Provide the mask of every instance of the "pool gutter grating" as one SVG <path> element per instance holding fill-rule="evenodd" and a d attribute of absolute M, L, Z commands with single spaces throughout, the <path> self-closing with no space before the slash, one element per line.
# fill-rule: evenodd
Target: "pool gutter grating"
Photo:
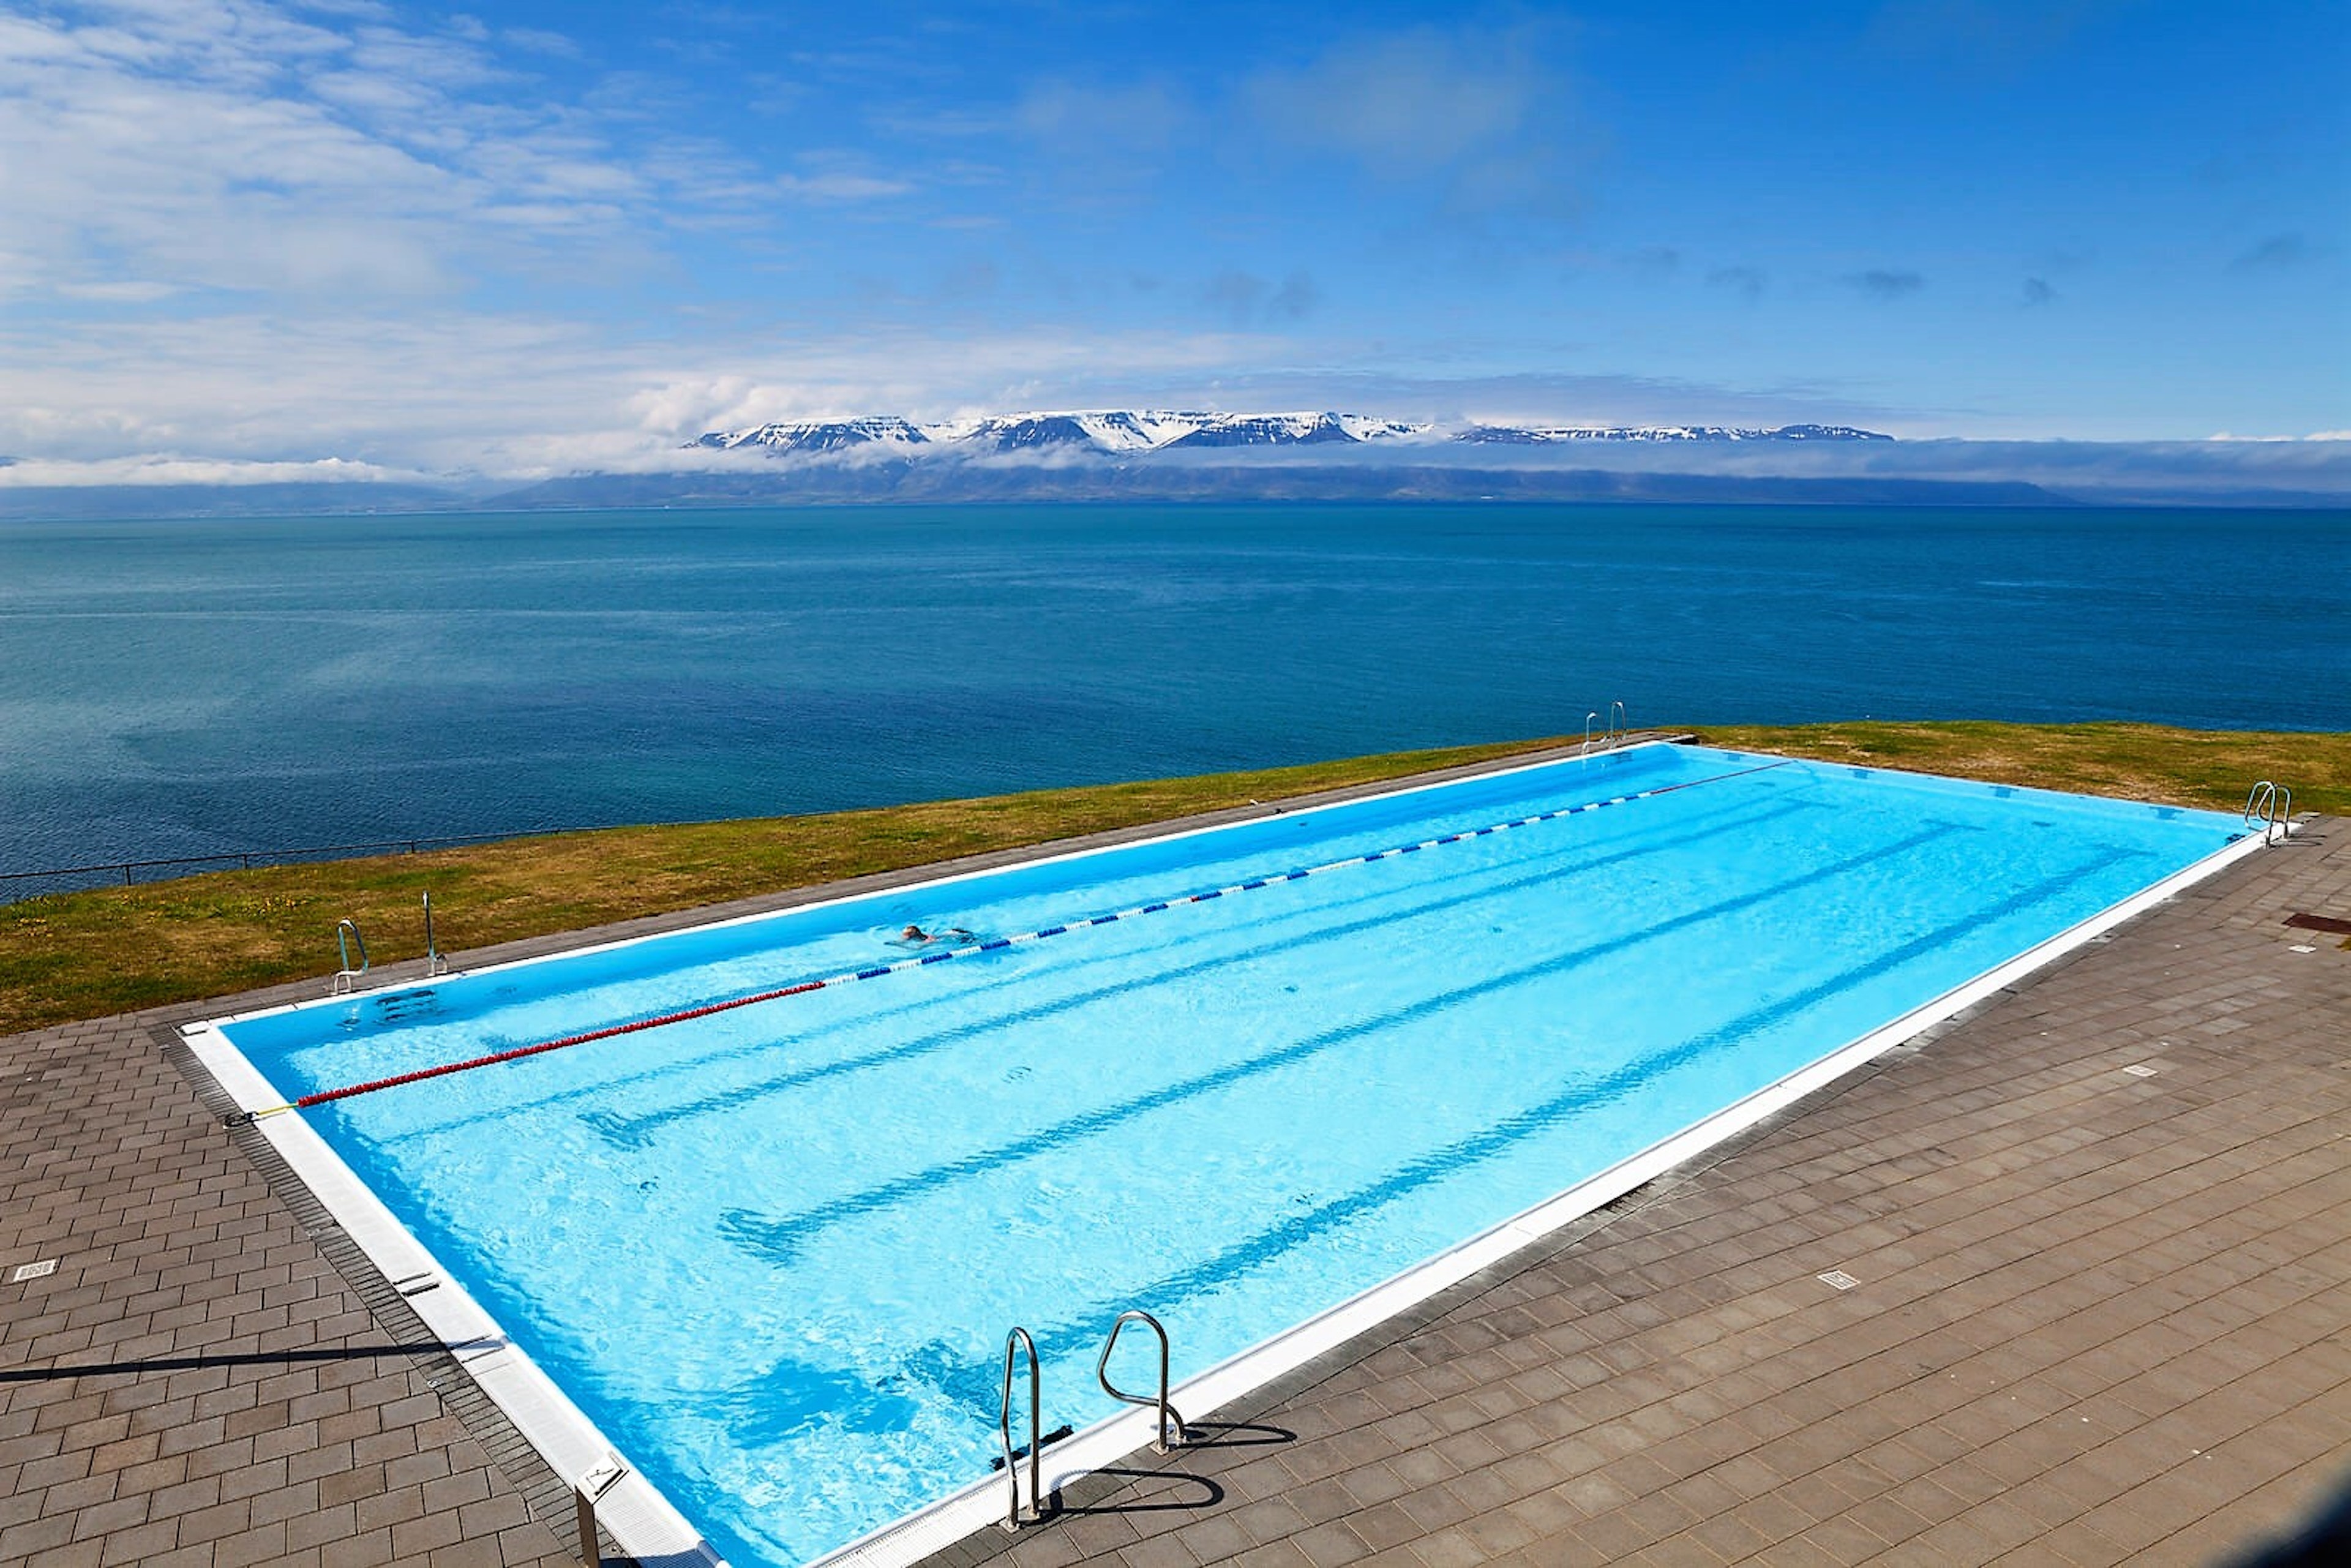
<path fill-rule="evenodd" d="M 357 1243 L 308 1180 L 256 1127 L 246 1124 L 228 1127 L 230 1140 L 393 1344 L 408 1353 L 409 1371 L 459 1422 L 522 1496 L 532 1516 L 565 1540 L 577 1522 L 572 1490 L 496 1399 L 472 1376 L 452 1345 L 438 1338 L 403 1293 Z M 190 1082 L 204 1110 L 226 1123 L 239 1108 L 235 1101 L 179 1028 L 162 1024 L 151 1032 L 164 1057 Z M 630 1560 L 625 1545 L 606 1530 L 604 1535 L 615 1557 Z"/>

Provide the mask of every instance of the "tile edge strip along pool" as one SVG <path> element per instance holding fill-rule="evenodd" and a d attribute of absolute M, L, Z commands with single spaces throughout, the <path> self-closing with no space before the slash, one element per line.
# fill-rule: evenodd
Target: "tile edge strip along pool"
<path fill-rule="evenodd" d="M 1179 1384 L 1176 1404 L 1200 1419 L 1519 1251 L 1790 1105 L 1801 1098 L 2262 847 L 2264 836 L 2248 834 L 1648 1148 Z M 302 1118 L 286 1115 L 258 1124 L 281 1156 L 567 1485 L 601 1491 L 596 1517 L 622 1548 L 639 1557 L 717 1564 L 719 1554 L 652 1482 L 620 1458 L 601 1432 Z M 840 1568 L 901 1568 L 1003 1519 L 1006 1480 L 991 1476 L 831 1551 L 816 1561 Z M 1155 1411 L 1134 1408 L 1106 1417 L 1047 1450 L 1047 1494 L 1144 1448 L 1155 1435 Z M 235 1103 L 249 1113 L 282 1105 L 280 1095 L 219 1029 L 256 1012 L 186 1026 L 184 1040 Z M 1081 859 L 1140 842 L 1165 842 L 1218 831 L 1220 823 L 1037 857 L 1029 866 Z M 1476 770 L 1488 779 L 1560 766 L 1555 757 Z M 1452 775 L 1378 792 L 1384 799 L 1441 789 L 1461 779 Z M 1006 869 L 994 865 L 911 885 L 935 888 Z M 661 939 L 655 935 L 582 946 L 575 954 Z M 795 906 L 795 913 L 872 895 L 861 893 Z M 762 913 L 713 923 L 699 930 L 772 917 Z M 1292 809 L 1299 815 L 1364 799 Z"/>

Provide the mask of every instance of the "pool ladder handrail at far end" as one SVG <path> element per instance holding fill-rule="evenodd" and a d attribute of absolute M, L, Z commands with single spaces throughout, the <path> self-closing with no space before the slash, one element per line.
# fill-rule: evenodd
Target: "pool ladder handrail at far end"
<path fill-rule="evenodd" d="M 2247 829 L 2260 828 L 2264 845 L 2283 841 L 2292 832 L 2292 793 L 2290 788 L 2264 779 L 2255 784 L 2249 794 L 2241 818 Z"/>
<path fill-rule="evenodd" d="M 431 894 L 428 889 L 423 893 L 423 918 L 426 950 L 425 966 L 425 976 L 429 978 L 448 973 L 450 968 L 447 959 L 438 952 L 435 938 Z"/>
<path fill-rule="evenodd" d="M 355 989 L 358 982 L 370 967 L 370 960 L 364 938 L 354 920 L 346 916 L 338 923 L 336 932 L 340 967 L 330 985 L 329 996 Z M 355 969 L 351 963 L 351 949 L 354 945 L 358 948 L 359 963 Z"/>
<path fill-rule="evenodd" d="M 1625 704 L 1620 700 L 1613 702 L 1600 734 L 1601 746 L 1604 750 L 1613 750 L 1623 745 L 1630 734 L 1627 710 Z M 1602 725 L 1603 716 L 1596 710 L 1587 711 L 1580 755 L 1588 755 L 1593 748 L 1595 727 Z"/>
<path fill-rule="evenodd" d="M 1123 1403 L 1156 1409 L 1158 1432 L 1152 1446 L 1154 1451 L 1164 1456 L 1189 1440 L 1186 1423 L 1169 1401 L 1170 1377 L 1170 1345 L 1166 1330 L 1154 1315 L 1138 1308 L 1123 1312 L 1112 1325 L 1097 1364 L 1097 1379 L 1103 1391 Z M 1114 1386 L 1106 1370 L 1122 1330 L 1133 1321 L 1146 1324 L 1156 1337 L 1158 1347 L 1158 1380 L 1155 1398 L 1132 1394 Z"/>

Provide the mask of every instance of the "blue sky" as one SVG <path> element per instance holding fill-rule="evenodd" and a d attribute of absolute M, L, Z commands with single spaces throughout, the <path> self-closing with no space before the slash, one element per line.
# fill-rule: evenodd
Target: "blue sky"
<path fill-rule="evenodd" d="M 1414 419 L 1858 423 L 1912 437 L 2138 442 L 2351 431 L 2351 5 L 1894 0 L 1805 5 L 925 5 L 489 3 L 458 8 L 347 0 L 0 0 L 0 453 L 98 474 L 275 464 L 277 472 L 533 474 L 650 462 L 701 430 L 797 416 L 1136 405 L 1343 409 Z"/>

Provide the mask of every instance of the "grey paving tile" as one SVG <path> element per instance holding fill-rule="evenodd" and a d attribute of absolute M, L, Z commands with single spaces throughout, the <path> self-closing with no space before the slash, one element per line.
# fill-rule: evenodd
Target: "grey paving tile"
<path fill-rule="evenodd" d="M 2351 910 L 2351 823 L 2322 821 L 2312 840 L 2257 857 L 1661 1181 L 1430 1306 L 1414 1329 L 1362 1343 L 1243 1414 L 1298 1434 L 1273 1451 L 1178 1454 L 1166 1474 L 1217 1477 L 1227 1502 L 1137 1523 L 1112 1509 L 967 1547 L 962 1559 L 1052 1568 L 1064 1563 L 1564 1562 L 1611 1552 L 1625 1562 L 1760 1561 L 2208 1561 L 2286 1526 L 2328 1494 L 2351 1429 L 2351 1176 L 2338 1140 L 2351 1086 L 2351 953 L 2294 954 L 2278 924 L 2293 909 Z M 58 1256 L 57 1275 L 0 1292 L 0 1557 L 64 1563 L 559 1563 L 569 1517 L 558 1485 L 474 1397 L 456 1414 L 413 1375 L 432 1357 L 266 1171 L 221 1132 L 152 1031 L 224 1003 L 0 1039 L 11 1119 L 0 1124 L 0 1261 Z M 1811 1279 L 1834 1266 L 1865 1281 L 1839 1296 Z M 525 945 L 549 952 L 619 931 Z"/>
<path fill-rule="evenodd" d="M 1502 1425 L 1459 1427 L 1443 1414 L 1461 1398 L 1515 1425 L 1485 1460 L 1467 1446 L 1341 1472 L 1342 1493 L 1301 1510 L 1322 1542 L 1339 1518 L 1368 1552 L 1452 1561 L 1492 1504 L 1532 1542 L 1488 1540 L 1486 1561 L 1816 1561 L 2109 1563 L 2199 1540 L 2218 1553 L 2283 1526 L 2325 1492 L 2291 1479 L 2351 1438 L 2351 1298 L 2335 1282 L 2351 1271 L 2350 1175 L 2336 1141 L 2346 1103 L 2342 1040 L 2351 1037 L 2351 963 L 2296 968 L 2265 927 L 2283 905 L 2351 907 L 2351 853 L 2317 860 L 2297 844 L 2142 918 L 2093 948 L 1830 1091 L 1629 1212 L 1468 1288 L 1401 1362 L 1394 1346 L 1363 1346 L 1356 1364 L 1390 1384 L 1348 1387 L 1394 1413 L 1432 1412 L 1436 1432 L 1501 1434 Z M 1831 1266 L 1868 1281 L 1843 1298 L 1802 1288 Z M 1521 1336 L 1537 1358 L 1466 1331 L 1500 1325 Z M 1510 1402 L 1484 1401 L 1479 1383 L 1507 1365 Z M 1310 1388 L 1267 1415 L 1283 1424 L 1319 1403 Z M 2122 1066 L 2160 1059 L 2155 1079 L 2123 1076 Z"/>

